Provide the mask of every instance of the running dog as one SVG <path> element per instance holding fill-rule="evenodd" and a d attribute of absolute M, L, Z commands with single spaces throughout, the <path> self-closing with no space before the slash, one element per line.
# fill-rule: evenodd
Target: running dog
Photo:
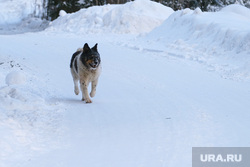
<path fill-rule="evenodd" d="M 90 48 L 86 42 L 83 48 L 79 48 L 72 56 L 70 64 L 70 68 L 73 79 L 74 85 L 74 91 L 77 96 L 79 93 L 78 82 L 80 82 L 80 86 L 82 94 L 82 101 L 84 101 L 87 103 L 92 103 L 88 93 L 88 86 L 90 82 L 91 84 L 91 88 L 90 97 L 94 97 L 96 93 L 96 88 L 98 83 L 98 79 L 100 75 L 101 71 L 101 61 L 100 56 L 97 49 L 97 43 L 94 47 Z"/>

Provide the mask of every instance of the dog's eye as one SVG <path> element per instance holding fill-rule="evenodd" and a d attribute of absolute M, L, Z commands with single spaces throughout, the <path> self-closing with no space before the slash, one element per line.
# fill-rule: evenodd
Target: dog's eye
<path fill-rule="evenodd" d="M 91 59 L 94 60 L 99 58 L 95 56 L 92 56 Z"/>

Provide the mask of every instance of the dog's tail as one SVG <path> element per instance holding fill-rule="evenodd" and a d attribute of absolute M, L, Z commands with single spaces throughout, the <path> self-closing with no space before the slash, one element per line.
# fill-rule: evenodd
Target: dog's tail
<path fill-rule="evenodd" d="M 73 63 L 77 55 L 79 55 L 83 50 L 83 48 L 78 48 L 77 50 L 72 56 L 70 64 L 70 68 L 74 67 L 73 66 Z"/>
<path fill-rule="evenodd" d="M 83 50 L 83 48 L 78 48 L 76 52 L 82 52 Z"/>

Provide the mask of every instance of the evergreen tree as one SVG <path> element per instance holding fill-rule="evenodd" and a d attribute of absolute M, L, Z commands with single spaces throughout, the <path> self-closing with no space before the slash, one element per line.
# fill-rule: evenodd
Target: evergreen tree
<path fill-rule="evenodd" d="M 63 10 L 67 12 L 68 13 L 70 13 L 75 12 L 79 10 L 83 7 L 79 2 L 79 0 L 48 0 L 47 11 L 47 15 L 49 20 L 53 20 L 57 18 L 59 15 L 60 10 Z"/>

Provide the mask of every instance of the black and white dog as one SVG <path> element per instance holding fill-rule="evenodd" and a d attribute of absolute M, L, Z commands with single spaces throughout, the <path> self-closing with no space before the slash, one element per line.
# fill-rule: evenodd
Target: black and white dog
<path fill-rule="evenodd" d="M 91 84 L 91 88 L 90 97 L 94 97 L 96 93 L 96 88 L 98 83 L 98 79 L 100 75 L 101 71 L 101 61 L 100 56 L 97 49 L 97 43 L 94 47 L 90 48 L 86 42 L 83 48 L 79 48 L 73 55 L 71 59 L 70 66 L 70 68 L 74 83 L 74 91 L 77 96 L 79 94 L 78 81 L 80 81 L 80 86 L 82 94 L 82 101 L 86 101 L 86 103 L 92 103 L 88 93 L 88 86 L 90 82 Z"/>

